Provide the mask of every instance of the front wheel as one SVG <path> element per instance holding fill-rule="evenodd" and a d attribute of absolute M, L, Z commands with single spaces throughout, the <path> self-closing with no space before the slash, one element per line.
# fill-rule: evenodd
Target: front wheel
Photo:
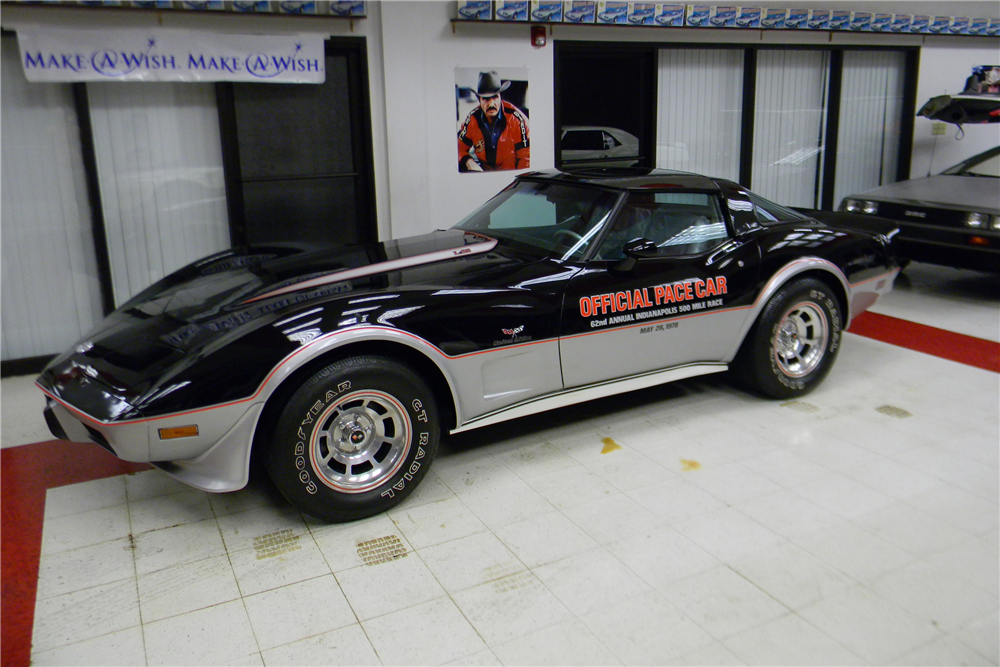
<path fill-rule="evenodd" d="M 816 387 L 830 370 L 840 346 L 843 326 L 839 304 L 831 289 L 816 279 L 801 279 L 785 285 L 770 299 L 748 336 L 734 364 L 740 377 L 751 389 L 769 397 L 785 399 L 804 395 Z"/>
<path fill-rule="evenodd" d="M 382 357 L 364 356 L 340 360 L 313 374 L 296 390 L 278 418 L 269 445 L 267 470 L 284 496 L 294 505 L 308 514 L 332 522 L 350 521 L 382 512 L 401 502 L 425 476 L 438 446 L 440 424 L 436 404 L 430 388 L 417 374 L 404 364 Z"/>

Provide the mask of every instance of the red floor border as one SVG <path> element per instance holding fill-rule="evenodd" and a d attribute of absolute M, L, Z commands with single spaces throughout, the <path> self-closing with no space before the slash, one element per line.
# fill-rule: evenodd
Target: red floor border
<path fill-rule="evenodd" d="M 852 321 L 848 331 L 859 335 L 920 352 L 994 372 L 1000 374 L 1000 343 L 973 337 L 872 312 L 865 312 Z"/>
<path fill-rule="evenodd" d="M 30 660 L 46 492 L 51 488 L 151 469 L 149 465 L 121 461 L 96 445 L 72 443 L 58 440 L 0 450 L 0 570 L 0 627 L 3 641 L 0 645 L 0 664 L 4 667 L 29 666 Z"/>
<path fill-rule="evenodd" d="M 46 491 L 51 488 L 150 469 L 148 465 L 120 461 L 96 445 L 51 441 L 0 450 L 0 522 L 3 528 L 0 539 L 0 579 L 2 586 L 0 665 L 14 667 L 28 666 L 30 661 Z M 991 371 L 1000 373 L 1000 344 L 867 311 L 853 320 L 849 329 L 851 333 Z"/>

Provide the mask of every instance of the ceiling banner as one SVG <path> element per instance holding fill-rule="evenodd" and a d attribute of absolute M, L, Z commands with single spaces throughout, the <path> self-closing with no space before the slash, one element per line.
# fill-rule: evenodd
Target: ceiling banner
<path fill-rule="evenodd" d="M 225 81 L 287 83 L 323 83 L 325 79 L 324 45 L 322 35 L 254 35 L 198 32 L 162 29 L 90 31 L 38 29 L 17 29 L 22 63 L 28 82 L 135 81 L 209 82 Z"/>

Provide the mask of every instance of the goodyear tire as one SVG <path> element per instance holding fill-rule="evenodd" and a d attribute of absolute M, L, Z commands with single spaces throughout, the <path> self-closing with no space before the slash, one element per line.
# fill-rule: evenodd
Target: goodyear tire
<path fill-rule="evenodd" d="M 406 365 L 384 357 L 364 356 L 337 361 L 314 374 L 295 391 L 277 419 L 268 451 L 268 472 L 290 503 L 306 513 L 331 522 L 351 521 L 385 511 L 402 501 L 425 476 L 438 446 L 440 422 L 433 394 L 425 382 Z"/>
<path fill-rule="evenodd" d="M 843 321 L 838 302 L 832 290 L 823 283 L 814 279 L 801 279 L 783 286 L 769 301 L 749 334 L 737 359 L 736 368 L 741 380 L 752 390 L 769 397 L 783 399 L 794 398 L 805 394 L 814 389 L 829 372 L 841 345 Z"/>

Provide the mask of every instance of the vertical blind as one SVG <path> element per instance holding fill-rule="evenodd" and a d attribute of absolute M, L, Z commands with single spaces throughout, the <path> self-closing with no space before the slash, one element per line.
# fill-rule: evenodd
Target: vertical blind
<path fill-rule="evenodd" d="M 660 49 L 658 62 L 659 92 L 656 167 L 696 172 L 738 181 L 739 172 L 743 77 L 743 52 L 738 50 Z"/>
<path fill-rule="evenodd" d="M 824 51 L 762 50 L 758 55 L 758 59 L 751 187 L 760 195 L 786 205 L 819 208 L 822 158 L 825 142 L 829 63 L 829 53 Z"/>
<path fill-rule="evenodd" d="M 172 83 L 132 83 L 111 82 L 88 85 L 101 196 L 104 211 L 115 300 L 118 305 L 163 276 L 199 258 L 230 247 L 220 136 L 214 91 L 212 84 Z"/>
<path fill-rule="evenodd" d="M 905 58 L 901 52 L 844 52 L 837 162 L 834 190 L 834 206 L 838 206 L 844 196 L 890 183 L 895 181 L 903 100 L 903 77 Z"/>
<path fill-rule="evenodd" d="M 21 68 L 18 46 L 13 38 L 2 38 L 2 125 L 0 131 L 2 146 L 2 253 L 0 351 L 3 360 L 41 356 L 64 350 L 83 336 L 101 316 L 102 310 L 91 224 L 91 213 L 87 198 L 77 119 L 69 84 L 28 84 Z"/>

